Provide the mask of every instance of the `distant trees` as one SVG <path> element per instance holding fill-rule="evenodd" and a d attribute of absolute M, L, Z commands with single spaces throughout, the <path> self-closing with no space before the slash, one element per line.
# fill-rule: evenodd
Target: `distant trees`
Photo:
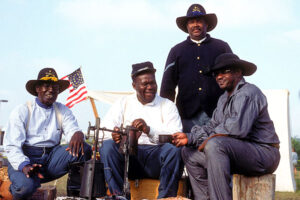
<path fill-rule="evenodd" d="M 299 156 L 300 154 L 300 138 L 294 137 L 291 138 L 292 146 L 295 150 L 295 152 L 297 152 Z"/>
<path fill-rule="evenodd" d="M 295 152 L 298 154 L 298 158 L 300 158 L 300 138 L 294 137 L 291 138 L 292 148 L 294 148 Z M 299 159 L 298 162 L 296 166 L 299 170 L 300 164 Z"/>

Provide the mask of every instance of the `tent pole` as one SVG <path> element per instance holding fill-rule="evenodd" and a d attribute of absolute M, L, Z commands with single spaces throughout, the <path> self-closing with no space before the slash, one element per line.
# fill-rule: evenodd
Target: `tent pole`
<path fill-rule="evenodd" d="M 96 118 L 98 118 L 99 117 L 95 103 L 93 98 L 91 97 L 89 97 L 93 110 L 95 117 Z"/>

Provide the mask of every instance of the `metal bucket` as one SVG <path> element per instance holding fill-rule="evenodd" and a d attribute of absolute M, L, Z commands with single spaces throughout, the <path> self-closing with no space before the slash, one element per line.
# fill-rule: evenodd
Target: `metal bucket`
<path fill-rule="evenodd" d="M 95 166 L 94 175 L 92 174 L 93 160 L 90 160 L 85 163 L 82 178 L 80 192 L 80 197 L 87 198 L 89 198 L 91 193 L 93 198 L 98 197 L 102 197 L 106 196 L 106 191 L 107 191 L 105 183 L 104 172 L 104 168 L 103 163 L 97 160 L 95 162 Z M 90 182 L 91 178 L 93 178 L 93 184 L 91 187 Z"/>

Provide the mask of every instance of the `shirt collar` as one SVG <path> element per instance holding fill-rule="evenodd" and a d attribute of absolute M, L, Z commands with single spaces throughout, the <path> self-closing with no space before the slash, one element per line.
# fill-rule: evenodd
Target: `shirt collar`
<path fill-rule="evenodd" d="M 198 40 L 192 40 L 194 39 L 190 38 L 191 41 L 197 44 L 201 44 L 205 39 L 206 41 L 206 37 L 202 38 L 204 39 Z"/>
<path fill-rule="evenodd" d="M 186 41 L 191 44 L 195 44 L 196 42 L 196 44 L 200 43 L 198 44 L 203 43 L 205 43 L 209 41 L 211 37 L 210 36 L 209 34 L 205 34 L 207 35 L 202 39 L 199 41 L 193 40 L 189 37 L 191 36 L 187 36 L 187 40 Z"/>
<path fill-rule="evenodd" d="M 48 106 L 40 102 L 41 101 L 37 98 L 36 97 L 36 102 L 39 106 L 43 108 L 48 109 L 52 108 L 52 104 L 51 106 Z"/>
<path fill-rule="evenodd" d="M 158 94 L 156 94 L 154 100 L 152 102 L 145 104 L 143 104 L 138 100 L 136 92 L 135 92 L 134 96 L 136 101 L 140 104 L 146 106 L 153 106 L 157 104 L 158 99 L 157 95 L 158 97 Z"/>
<path fill-rule="evenodd" d="M 242 86 L 245 85 L 246 82 L 244 78 L 242 78 L 238 83 L 235 88 L 232 94 L 231 95 L 231 96 L 235 95 Z M 226 92 L 226 93 L 228 97 L 228 92 Z"/>

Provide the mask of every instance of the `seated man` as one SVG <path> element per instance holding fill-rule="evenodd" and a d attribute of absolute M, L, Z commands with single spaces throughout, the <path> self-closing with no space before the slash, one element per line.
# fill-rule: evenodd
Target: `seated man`
<path fill-rule="evenodd" d="M 76 119 L 70 110 L 61 103 L 55 102 L 59 93 L 63 92 L 69 86 L 69 82 L 65 80 L 59 80 L 54 69 L 50 68 L 44 68 L 39 72 L 37 80 L 31 80 L 26 83 L 26 88 L 29 93 L 38 97 L 33 101 L 19 106 L 14 109 L 11 114 L 4 140 L 4 144 L 9 163 L 8 168 L 9 177 L 11 182 L 10 191 L 15 199 L 25 199 L 31 196 L 42 183 L 56 179 L 62 176 L 68 172 L 68 165 L 73 162 L 89 160 L 91 155 L 91 147 L 84 142 L 84 135 L 79 128 Z M 69 145 L 60 146 L 60 141 L 63 133 Z"/>
<path fill-rule="evenodd" d="M 232 199 L 232 191 L 230 186 L 231 178 L 231 174 L 235 173 L 250 176 L 262 175 L 274 172 L 278 165 L 280 160 L 279 145 L 279 139 L 275 132 L 273 123 L 269 116 L 267 100 L 261 90 L 254 85 L 246 82 L 243 77 L 251 75 L 256 71 L 256 66 L 249 62 L 240 59 L 235 55 L 231 53 L 224 53 L 217 57 L 214 65 L 211 70 L 213 75 L 221 89 L 225 90 L 225 93 L 219 98 L 217 106 L 209 123 L 203 126 L 193 126 L 191 133 L 175 133 L 173 141 L 177 147 L 187 145 L 182 150 L 182 157 L 186 166 L 190 179 L 195 199 L 208 199 L 212 200 L 217 199 L 227 200 Z"/>
<path fill-rule="evenodd" d="M 132 85 L 136 92 L 135 94 L 125 97 L 113 105 L 105 117 L 101 126 L 111 129 L 125 125 L 131 125 L 139 130 L 138 147 L 136 156 L 130 156 L 129 167 L 129 178 L 151 178 L 160 179 L 159 193 L 158 198 L 177 196 L 178 184 L 182 174 L 183 164 L 181 160 L 180 149 L 169 143 L 159 144 L 159 134 L 172 134 L 182 129 L 181 121 L 176 107 L 174 103 L 157 95 L 157 86 L 155 76 L 155 70 L 151 62 L 146 62 L 132 65 Z M 124 169 L 124 155 L 120 154 L 118 150 L 120 145 L 121 137 L 119 134 L 114 132 L 113 134 L 106 133 L 105 138 L 110 140 L 105 140 L 100 151 L 101 160 L 104 164 L 104 169 L 105 177 L 109 187 L 110 193 L 119 195 L 122 194 Z"/>

